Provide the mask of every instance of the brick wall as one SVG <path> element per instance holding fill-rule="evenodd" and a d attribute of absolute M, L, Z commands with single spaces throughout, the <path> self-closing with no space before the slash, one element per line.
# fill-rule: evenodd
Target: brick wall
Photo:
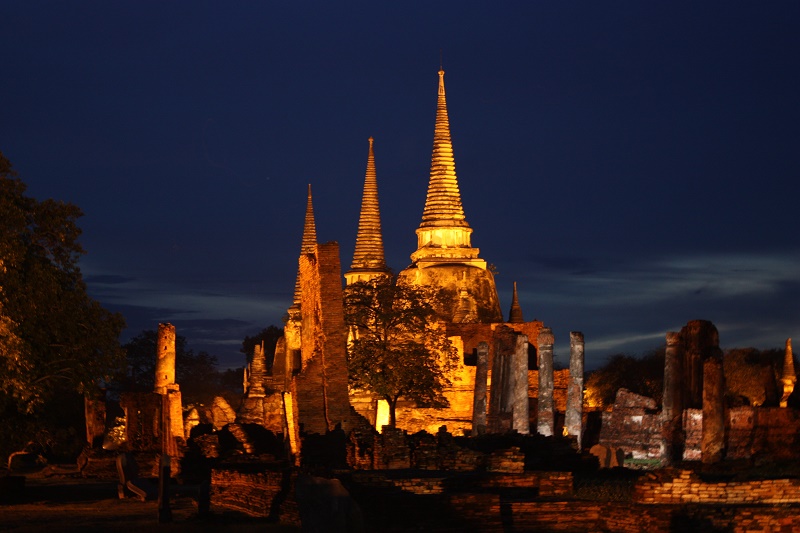
<path fill-rule="evenodd" d="M 691 471 L 681 470 L 672 475 L 658 474 L 648 474 L 636 484 L 634 492 L 634 501 L 647 504 L 682 504 L 691 503 L 714 504 L 800 504 L 800 479 L 775 479 L 735 482 L 723 482 L 711 483 L 702 481 Z"/>
<path fill-rule="evenodd" d="M 661 433 L 662 425 L 659 414 L 655 413 L 656 405 L 654 400 L 631 392 L 625 389 L 619 389 L 612 411 L 602 413 L 602 422 L 599 443 L 612 448 L 621 448 L 626 454 L 630 454 L 636 459 L 657 459 L 661 457 Z"/>
<path fill-rule="evenodd" d="M 244 471 L 234 468 L 212 469 L 211 478 L 211 507 L 243 513 L 254 517 L 271 518 L 284 524 L 299 525 L 299 514 L 294 496 L 294 475 L 288 470 L 281 469 L 269 470 L 262 468 L 257 471 Z"/>
<path fill-rule="evenodd" d="M 293 385 L 293 395 L 297 404 L 298 416 L 306 433 L 324 433 L 341 423 L 346 431 L 350 423 L 350 406 L 348 398 L 346 355 L 346 332 L 343 307 L 341 274 L 338 243 L 316 244 L 315 253 L 301 256 L 300 263 L 302 330 L 302 368 Z"/>

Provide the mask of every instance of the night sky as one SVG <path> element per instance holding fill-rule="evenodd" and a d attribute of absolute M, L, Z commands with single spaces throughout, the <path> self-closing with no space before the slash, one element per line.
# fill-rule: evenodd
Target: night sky
<path fill-rule="evenodd" d="M 797 208 L 800 191 L 800 2 L 432 2 L 390 5 L 379 2 L 286 2 L 0 1 L 0 147 L 36 199 L 60 198 L 84 209 L 81 266 L 91 294 L 108 308 L 126 315 L 125 340 L 164 321 L 172 322 L 193 348 L 217 355 L 223 368 L 243 365 L 241 339 L 281 320 L 292 299 L 308 184 L 312 184 L 319 242 L 339 241 L 343 271 L 351 264 L 370 135 L 374 137 L 387 263 L 397 272 L 409 265 L 427 189 L 436 104 L 437 70 L 443 64 L 456 165 L 465 212 L 481 257 L 495 266 L 502 308 L 507 315 L 513 282 L 517 280 L 525 318 L 542 320 L 555 331 L 558 360 L 567 362 L 569 330 L 584 331 L 588 369 L 615 352 L 637 353 L 663 345 L 665 333 L 699 317 L 716 323 L 722 347 L 781 347 L 788 336 L 800 337 L 800 248 Z"/>

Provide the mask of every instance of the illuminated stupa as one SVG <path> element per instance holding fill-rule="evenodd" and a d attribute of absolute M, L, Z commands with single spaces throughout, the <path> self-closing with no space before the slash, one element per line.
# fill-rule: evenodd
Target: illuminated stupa
<path fill-rule="evenodd" d="M 471 246 L 472 229 L 466 220 L 460 194 L 456 172 L 445 96 L 444 71 L 439 70 L 439 77 L 437 109 L 429 185 L 421 224 L 417 230 L 418 248 L 411 256 L 412 264 L 400 273 L 399 277 L 413 284 L 443 287 L 451 291 L 455 298 L 454 308 L 441 318 L 447 321 L 461 323 L 488 322 L 502 322 L 503 319 L 493 275 L 487 268 L 486 261 L 479 258 L 479 249 Z"/>
<path fill-rule="evenodd" d="M 282 356 L 276 356 L 276 366 L 281 370 L 277 373 L 290 371 L 292 368 L 299 367 L 299 360 L 301 349 L 301 329 L 302 325 L 301 304 L 302 296 L 299 265 L 296 280 L 292 304 L 287 311 L 288 319 L 285 324 L 284 331 L 284 337 L 276 349 L 276 353 L 280 352 Z M 312 201 L 311 184 L 308 185 L 307 201 L 302 239 L 301 244 L 300 257 L 314 252 L 317 241 L 316 228 Z"/>
<path fill-rule="evenodd" d="M 369 137 L 369 148 L 361 208 L 353 260 L 349 271 L 344 274 L 348 285 L 360 281 L 367 281 L 379 276 L 391 274 L 386 264 L 382 237 L 377 182 L 374 155 L 373 138 Z"/>

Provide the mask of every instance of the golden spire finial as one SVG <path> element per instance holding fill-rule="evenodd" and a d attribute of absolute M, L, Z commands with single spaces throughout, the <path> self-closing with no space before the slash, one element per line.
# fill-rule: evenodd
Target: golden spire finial
<path fill-rule="evenodd" d="M 451 227 L 456 226 L 469 227 L 464 215 L 456 173 L 445 94 L 444 77 L 444 70 L 439 70 L 438 97 L 433 149 L 429 183 L 425 206 L 420 228 L 442 226 Z"/>
<path fill-rule="evenodd" d="M 312 201 L 311 184 L 308 184 L 307 203 L 305 215 L 304 227 L 301 245 L 301 255 L 315 252 L 314 251 L 317 239 Z M 300 273 L 298 266 L 298 271 L 296 281 L 293 302 L 293 307 L 299 308 L 301 300 Z"/>
<path fill-rule="evenodd" d="M 389 273 L 385 261 L 381 228 L 377 181 L 374 154 L 374 138 L 369 136 L 369 150 L 362 198 L 362 202 L 353 260 L 350 271 L 344 275 L 349 283 L 363 278 L 358 273 L 366 274 L 369 278 L 373 274 Z"/>

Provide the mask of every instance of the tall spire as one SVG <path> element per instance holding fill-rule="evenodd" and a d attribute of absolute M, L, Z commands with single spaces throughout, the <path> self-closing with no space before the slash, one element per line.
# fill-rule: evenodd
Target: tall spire
<path fill-rule="evenodd" d="M 439 79 L 437 109 L 430 177 L 425 206 L 423 213 L 421 227 L 446 226 L 460 226 L 469 227 L 464 214 L 456 174 L 446 101 L 443 70 L 438 70 Z"/>
<path fill-rule="evenodd" d="M 374 156 L 373 137 L 369 137 L 369 148 L 360 215 L 356 240 L 354 255 L 350 271 L 344 274 L 348 284 L 358 281 L 371 278 L 388 272 L 385 260 L 382 237 L 378 193 Z"/>
<path fill-rule="evenodd" d="M 517 285 L 514 281 L 513 287 L 513 291 L 512 302 L 509 315 L 509 323 L 523 323 L 524 321 L 521 307 L 519 303 L 517 289 Z"/>
<path fill-rule="evenodd" d="M 439 78 L 437 108 L 429 184 L 421 224 L 417 230 L 418 248 L 410 257 L 418 267 L 424 268 L 434 263 L 461 263 L 486 269 L 486 262 L 478 258 L 479 249 L 471 247 L 471 236 L 472 230 L 466 220 L 463 208 L 456 174 L 446 101 L 443 70 L 438 71 Z"/>
<path fill-rule="evenodd" d="M 311 253 L 313 253 L 317 238 L 313 210 L 311 188 L 309 183 L 308 188 L 307 202 L 304 227 L 301 246 L 301 255 Z M 299 308 L 301 299 L 300 274 L 298 266 L 298 271 L 296 281 L 292 307 Z"/>

